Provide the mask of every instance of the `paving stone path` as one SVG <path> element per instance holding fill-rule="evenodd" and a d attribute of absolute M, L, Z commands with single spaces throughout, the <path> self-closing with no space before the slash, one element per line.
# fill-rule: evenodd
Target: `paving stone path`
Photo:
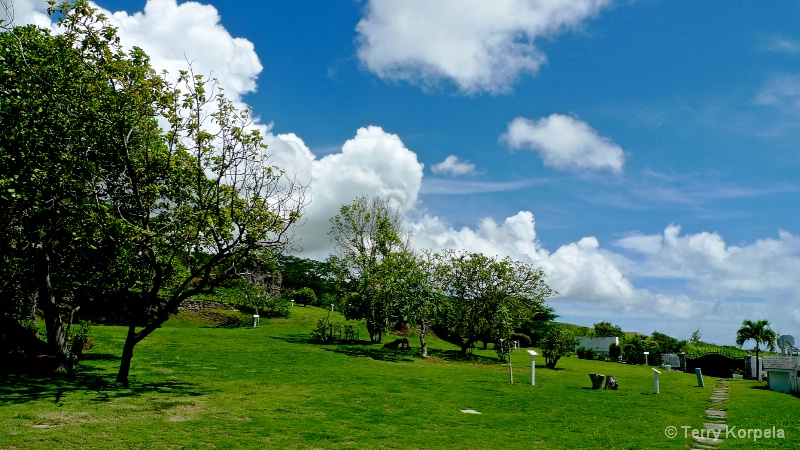
<path fill-rule="evenodd" d="M 717 383 L 709 400 L 709 406 L 705 411 L 706 421 L 703 425 L 708 432 L 693 437 L 694 441 L 692 449 L 715 449 L 717 445 L 723 442 L 727 427 L 727 412 L 724 408 L 728 399 L 729 389 L 729 380 L 721 379 Z"/>

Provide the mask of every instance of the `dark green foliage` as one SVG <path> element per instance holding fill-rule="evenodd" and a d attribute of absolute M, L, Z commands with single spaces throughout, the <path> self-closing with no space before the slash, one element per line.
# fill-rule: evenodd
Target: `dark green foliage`
<path fill-rule="evenodd" d="M 511 341 L 518 341 L 520 348 L 526 348 L 531 346 L 531 339 L 527 334 L 521 333 L 516 332 L 511 335 Z"/>
<path fill-rule="evenodd" d="M 613 343 L 609 345 L 609 357 L 614 361 L 616 361 L 620 359 L 622 354 L 621 346 L 619 344 Z"/>
<path fill-rule="evenodd" d="M 295 304 L 301 304 L 304 306 L 310 305 L 311 306 L 327 306 L 325 305 L 321 305 L 320 302 L 314 292 L 310 287 L 304 287 L 291 292 L 288 296 L 288 300 L 294 300 Z M 331 305 L 326 305 L 329 307 Z"/>
<path fill-rule="evenodd" d="M 622 349 L 621 354 L 623 360 L 628 364 L 644 364 L 645 360 L 644 351 L 648 351 L 645 340 L 639 336 L 625 336 L 622 340 L 621 345 Z"/>
<path fill-rule="evenodd" d="M 647 340 L 648 348 L 650 349 L 651 355 L 656 355 L 656 361 L 653 363 L 659 363 L 661 359 L 659 355 L 668 353 L 677 354 L 684 351 L 688 343 L 688 342 L 684 340 L 678 340 L 665 334 L 654 331 L 651 336 Z"/>
<path fill-rule="evenodd" d="M 277 268 L 280 272 L 282 277 L 282 287 L 284 292 L 293 292 L 303 288 L 309 288 L 313 291 L 316 298 L 319 299 L 326 295 L 332 295 L 336 293 L 336 287 L 332 269 L 330 265 L 327 261 L 318 261 L 311 259 L 297 257 L 289 255 L 276 255 L 276 262 Z"/>
<path fill-rule="evenodd" d="M 541 311 L 537 312 L 533 317 L 524 320 L 515 331 L 526 335 L 530 338 L 530 345 L 537 346 L 540 340 L 543 336 L 549 324 L 558 317 L 551 306 L 547 305 L 543 305 Z"/>
<path fill-rule="evenodd" d="M 595 336 L 612 336 L 621 337 L 625 335 L 623 331 L 618 325 L 613 325 L 609 322 L 605 321 L 601 321 L 594 324 L 593 331 Z"/>

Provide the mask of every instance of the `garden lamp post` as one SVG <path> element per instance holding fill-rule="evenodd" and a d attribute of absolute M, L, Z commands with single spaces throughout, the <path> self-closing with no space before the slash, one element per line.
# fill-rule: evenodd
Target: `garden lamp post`
<path fill-rule="evenodd" d="M 531 385 L 535 385 L 535 356 L 537 356 L 537 353 L 533 350 L 528 350 L 526 351 L 530 354 L 531 360 Z"/>

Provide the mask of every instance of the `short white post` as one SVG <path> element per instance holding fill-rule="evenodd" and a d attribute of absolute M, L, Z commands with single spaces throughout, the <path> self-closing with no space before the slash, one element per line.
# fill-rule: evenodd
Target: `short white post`
<path fill-rule="evenodd" d="M 519 350 L 520 348 L 519 343 L 520 342 L 515 340 L 514 343 L 514 348 L 515 350 Z"/>
<path fill-rule="evenodd" d="M 654 392 L 655 394 L 659 394 L 659 376 L 660 372 L 656 369 L 652 369 L 654 373 Z"/>
<path fill-rule="evenodd" d="M 291 300 L 291 305 L 294 306 L 295 304 L 295 300 Z"/>
<path fill-rule="evenodd" d="M 649 365 L 648 362 L 648 358 L 649 352 L 644 352 L 645 360 L 645 364 L 646 366 Z"/>
<path fill-rule="evenodd" d="M 538 354 L 533 350 L 528 350 L 526 351 L 530 354 L 531 360 L 531 385 L 535 385 L 535 356 Z"/>
<path fill-rule="evenodd" d="M 259 316 L 258 314 L 254 314 L 253 317 L 254 320 L 253 325 L 254 328 L 258 326 L 259 322 Z"/>
<path fill-rule="evenodd" d="M 331 311 L 334 311 L 334 304 L 331 304 Z"/>

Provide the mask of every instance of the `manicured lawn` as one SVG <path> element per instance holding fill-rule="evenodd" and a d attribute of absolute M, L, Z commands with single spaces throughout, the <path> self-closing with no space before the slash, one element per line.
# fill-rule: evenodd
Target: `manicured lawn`
<path fill-rule="evenodd" d="M 262 321 L 260 328 L 203 326 L 195 317 L 171 321 L 136 347 L 130 389 L 114 387 L 113 381 L 124 334 L 123 328 L 95 326 L 92 333 L 98 342 L 74 376 L 47 380 L 13 375 L 0 381 L 0 448 L 232 448 L 477 448 L 687 448 L 692 439 L 665 437 L 666 426 L 702 428 L 703 412 L 715 380 L 706 378 L 706 389 L 696 387 L 695 374 L 661 373 L 661 394 L 653 395 L 653 373 L 651 368 L 568 358 L 559 361 L 558 370 L 547 370 L 537 358 L 536 386 L 530 386 L 529 355 L 524 351 L 514 351 L 514 385 L 509 383 L 508 366 L 499 364 L 493 351 L 477 350 L 472 361 L 463 361 L 451 345 L 432 339 L 431 359 L 417 358 L 418 340 L 411 335 L 411 353 L 364 344 L 316 345 L 307 343 L 309 332 L 325 313 L 322 309 L 293 307 L 291 318 Z M 787 408 L 796 405 L 798 398 L 747 388 L 745 381 L 731 389 L 731 424 L 751 413 L 746 403 L 739 404 L 739 397 L 755 403 L 768 396 Z M 597 372 L 616 376 L 620 384 L 619 391 L 592 391 L 588 374 Z M 796 419 L 785 419 L 787 438 L 780 445 L 795 447 L 800 436 Z M 743 443 L 755 449 L 774 442 Z M 477 410 L 479 415 L 461 413 L 463 409 Z"/>

